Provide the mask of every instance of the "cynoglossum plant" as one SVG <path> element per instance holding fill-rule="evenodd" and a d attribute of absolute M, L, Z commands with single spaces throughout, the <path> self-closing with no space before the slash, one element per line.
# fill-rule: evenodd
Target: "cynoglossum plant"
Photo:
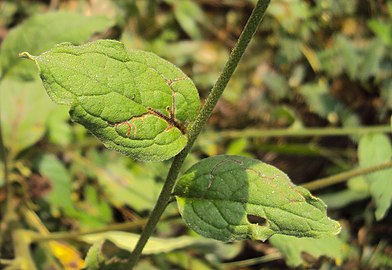
<path fill-rule="evenodd" d="M 193 83 L 185 74 L 168 62 L 151 53 L 127 50 L 120 42 L 109 40 L 100 40 L 79 46 L 64 43 L 38 56 L 32 56 L 26 52 L 21 55 L 35 61 L 40 71 L 40 76 L 49 95 L 56 103 L 69 105 L 71 118 L 84 126 L 107 146 L 139 160 L 148 161 L 158 161 L 174 158 L 163 188 L 138 243 L 132 253 L 130 267 L 134 266 L 167 205 L 182 164 L 220 97 L 258 26 L 269 4 L 269 0 L 259 0 L 227 62 L 221 74 L 200 111 L 198 94 Z M 340 225 L 326 216 L 326 206 L 322 201 L 312 196 L 306 189 L 294 186 L 284 173 L 257 160 L 239 156 L 215 156 L 201 161 L 190 168 L 178 181 L 173 193 L 177 198 L 181 214 L 187 224 L 197 232 L 205 236 L 225 241 L 231 241 L 249 238 L 263 241 L 274 234 L 316 237 L 326 234 L 338 234 Z"/>

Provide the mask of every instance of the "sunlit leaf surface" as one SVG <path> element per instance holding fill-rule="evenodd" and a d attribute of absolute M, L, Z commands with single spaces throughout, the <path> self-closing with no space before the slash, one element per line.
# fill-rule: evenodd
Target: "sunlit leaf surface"
<path fill-rule="evenodd" d="M 178 153 L 185 145 L 187 140 L 186 133 L 188 124 L 195 118 L 199 107 L 199 100 L 197 91 L 192 81 L 180 70 L 170 63 L 151 53 L 135 50 L 127 51 L 122 43 L 112 40 L 100 40 L 80 46 L 74 46 L 68 43 L 61 44 L 47 52 L 35 57 L 23 54 L 35 61 L 40 69 L 41 77 L 49 95 L 56 103 L 71 105 L 70 114 L 72 119 L 86 127 L 108 147 L 140 160 L 151 161 L 157 161 L 169 159 Z"/>
<path fill-rule="evenodd" d="M 227 156 L 223 155 L 207 158 L 192 166 L 178 181 L 174 190 L 181 214 L 188 226 L 203 236 L 225 241 L 231 241 L 249 238 L 263 241 L 275 234 L 282 234 L 303 237 L 317 237 L 327 234 L 337 234 L 340 230 L 340 224 L 327 217 L 325 204 L 319 199 L 311 195 L 308 190 L 294 185 L 284 173 L 274 167 L 255 159 L 239 156 Z"/>

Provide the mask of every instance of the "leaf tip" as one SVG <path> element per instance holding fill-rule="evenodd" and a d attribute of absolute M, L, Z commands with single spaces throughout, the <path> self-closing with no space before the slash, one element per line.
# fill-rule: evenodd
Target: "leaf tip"
<path fill-rule="evenodd" d="M 336 235 L 340 233 L 342 229 L 342 227 L 340 223 L 339 222 L 331 219 L 333 221 L 334 221 L 334 226 L 335 230 L 333 234 Z"/>
<path fill-rule="evenodd" d="M 25 58 L 30 60 L 35 61 L 35 57 L 31 55 L 27 52 L 22 52 L 17 55 L 21 58 Z"/>

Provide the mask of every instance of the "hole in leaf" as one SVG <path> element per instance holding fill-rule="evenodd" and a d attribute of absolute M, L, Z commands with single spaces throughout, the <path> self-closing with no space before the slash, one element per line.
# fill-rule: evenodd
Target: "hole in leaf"
<path fill-rule="evenodd" d="M 248 214 L 247 217 L 248 222 L 250 222 L 252 224 L 256 224 L 260 226 L 267 226 L 267 220 L 264 218 L 254 215 Z"/>

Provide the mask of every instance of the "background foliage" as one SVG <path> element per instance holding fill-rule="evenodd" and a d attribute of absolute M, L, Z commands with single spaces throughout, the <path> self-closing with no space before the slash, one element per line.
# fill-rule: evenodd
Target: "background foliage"
<path fill-rule="evenodd" d="M 16 217 L 10 217 L 4 190 L 0 194 L 2 209 L 1 259 L 12 258 L 15 254 L 7 234 L 6 220 L 14 218 L 19 229 L 29 228 L 40 232 L 41 239 L 35 235 L 22 234 L 24 241 L 36 243 L 31 250 L 38 269 L 80 269 L 88 250 L 86 261 L 90 268 L 121 267 L 156 199 L 170 162 L 140 163 L 103 148 L 99 142 L 79 125 L 70 122 L 66 107 L 54 105 L 47 97 L 32 63 L 18 59 L 17 54 L 23 50 L 38 54 L 64 40 L 78 44 L 100 38 L 120 39 L 129 47 L 151 51 L 174 63 L 193 79 L 203 100 L 217 78 L 253 6 L 255 1 L 215 0 L 112 1 L 108 0 L 74 1 L 19 1 L 1 2 L 0 23 L 1 53 L 0 57 L 1 77 L 0 87 L 1 123 L 10 176 L 20 197 L 10 208 L 19 210 Z M 342 127 L 348 130 L 363 126 L 389 125 L 392 108 L 392 1 L 350 0 L 276 0 L 271 3 L 265 19 L 223 97 L 184 167 L 188 168 L 202 157 L 223 154 L 243 155 L 260 159 L 285 171 L 295 183 L 299 184 L 357 167 L 365 167 L 391 160 L 392 150 L 389 134 L 376 133 L 361 136 L 353 131 L 351 136 L 296 136 L 263 137 L 263 130 L 278 128 L 300 130 L 306 127 Z M 321 240 L 275 236 L 265 243 L 247 241 L 230 244 L 225 244 L 199 237 L 185 227 L 174 204 L 168 207 L 152 241 L 137 269 L 269 269 L 289 267 L 312 267 L 316 269 L 386 269 L 392 266 L 390 202 L 392 197 L 392 170 L 384 170 L 315 192 L 326 202 L 330 215 L 344 224 L 340 236 Z M 84 231 L 108 227 L 110 231 L 78 237 L 66 236 L 79 241 L 41 241 L 49 232 Z M 122 223 L 131 233 L 118 232 L 113 224 Z M 3 172 L 0 168 L 0 184 L 4 189 Z"/>

